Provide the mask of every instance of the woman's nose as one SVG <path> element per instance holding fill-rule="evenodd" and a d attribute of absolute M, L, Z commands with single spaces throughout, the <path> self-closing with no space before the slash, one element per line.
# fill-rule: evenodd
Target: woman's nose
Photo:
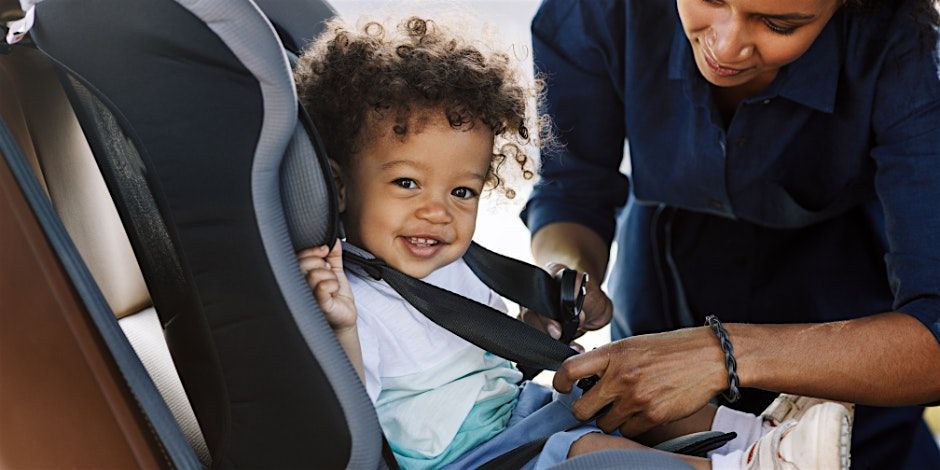
<path fill-rule="evenodd" d="M 741 21 L 730 16 L 713 24 L 705 38 L 705 42 L 714 59 L 722 65 L 733 65 L 748 59 L 754 53 L 754 48 L 749 39 L 746 29 L 746 25 Z"/>
<path fill-rule="evenodd" d="M 415 212 L 415 216 L 418 218 L 434 224 L 442 224 L 452 222 L 452 217 L 445 203 L 435 198 L 430 200 L 430 198 L 422 202 Z"/>

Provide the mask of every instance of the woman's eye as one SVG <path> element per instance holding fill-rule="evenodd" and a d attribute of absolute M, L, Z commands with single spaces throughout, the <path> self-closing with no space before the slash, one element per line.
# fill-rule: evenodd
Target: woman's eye
<path fill-rule="evenodd" d="M 476 196 L 476 192 L 469 188 L 464 187 L 460 187 L 454 189 L 451 194 L 456 197 L 460 199 L 471 199 Z"/>
<path fill-rule="evenodd" d="M 392 181 L 395 185 L 405 189 L 417 189 L 417 183 L 413 180 L 409 178 L 399 178 Z"/>
<path fill-rule="evenodd" d="M 790 26 L 785 26 L 777 24 L 770 20 L 765 19 L 764 22 L 769 29 L 775 33 L 783 35 L 788 35 L 793 33 L 796 29 L 796 27 Z"/>

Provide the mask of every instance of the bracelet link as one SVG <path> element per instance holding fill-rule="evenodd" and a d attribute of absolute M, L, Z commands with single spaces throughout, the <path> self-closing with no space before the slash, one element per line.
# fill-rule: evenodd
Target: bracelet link
<path fill-rule="evenodd" d="M 715 315 L 708 315 L 706 318 L 706 325 L 710 327 L 715 333 L 718 338 L 720 345 L 725 357 L 725 364 L 728 373 L 729 385 L 727 392 L 722 392 L 722 396 L 730 403 L 735 402 L 740 399 L 740 382 L 736 371 L 737 366 L 732 345 L 727 331 Z"/>

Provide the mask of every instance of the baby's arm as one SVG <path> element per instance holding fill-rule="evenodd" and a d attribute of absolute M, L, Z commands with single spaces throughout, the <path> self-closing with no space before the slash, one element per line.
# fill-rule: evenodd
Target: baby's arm
<path fill-rule="evenodd" d="M 331 250 L 325 245 L 304 250 L 298 253 L 299 263 L 319 305 L 345 352 L 355 368 L 361 380 L 364 380 L 363 362 L 356 324 L 357 312 L 350 287 L 342 265 L 342 250 L 338 239 Z"/>

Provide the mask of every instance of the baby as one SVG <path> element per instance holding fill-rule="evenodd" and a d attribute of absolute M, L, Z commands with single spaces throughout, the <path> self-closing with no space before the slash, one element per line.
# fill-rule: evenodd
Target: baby
<path fill-rule="evenodd" d="M 339 192 L 341 217 L 347 242 L 368 251 L 404 273 L 490 306 L 506 311 L 502 299 L 479 280 L 461 260 L 473 237 L 480 196 L 485 190 L 501 191 L 512 198 L 512 190 L 506 187 L 506 172 L 513 168 L 526 179 L 533 177 L 525 148 L 545 141 L 545 127 L 531 110 L 537 91 L 523 84 L 508 55 L 483 50 L 431 21 L 412 17 L 393 30 L 373 21 L 357 31 L 336 19 L 301 58 L 295 75 L 300 97 L 325 141 Z M 299 254 L 300 263 L 321 309 L 363 382 L 397 461 L 404 468 L 474 468 L 535 438 L 550 437 L 540 455 L 528 465 L 543 469 L 579 453 L 603 448 L 646 448 L 621 436 L 608 436 L 595 426 L 580 423 L 572 417 L 569 404 L 577 397 L 556 394 L 538 384 L 522 383 L 522 375 L 508 361 L 478 348 L 425 318 L 385 283 L 351 269 L 345 273 L 340 244 L 306 249 Z M 778 452 L 786 435 L 799 435 L 800 425 L 786 424 L 787 433 L 770 431 L 769 421 L 721 408 L 712 421 L 744 436 L 723 460 L 678 456 L 698 468 L 773 464 L 790 454 Z M 836 409 L 812 406 L 814 416 L 823 410 L 825 418 L 813 418 L 814 423 L 848 416 Z M 793 411 L 788 416 L 809 415 L 811 406 L 816 402 L 790 399 Z M 837 445 L 848 430 L 837 425 L 831 433 Z M 834 453 L 837 468 L 841 454 Z"/>

